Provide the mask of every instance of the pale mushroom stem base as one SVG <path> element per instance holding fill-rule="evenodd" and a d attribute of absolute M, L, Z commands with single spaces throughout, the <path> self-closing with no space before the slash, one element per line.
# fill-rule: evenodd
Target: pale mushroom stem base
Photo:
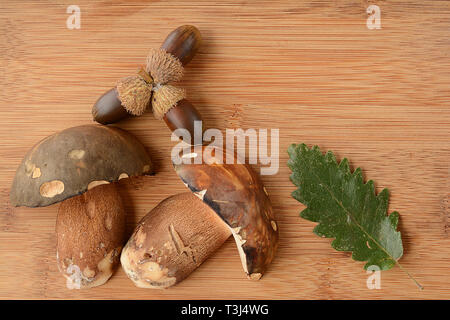
<path fill-rule="evenodd" d="M 137 287 L 158 289 L 170 287 L 183 280 L 198 267 L 219 248 L 231 234 L 230 230 L 212 210 L 192 193 L 182 193 L 170 197 L 164 200 L 142 219 L 124 248 L 121 257 L 121 264 L 128 277 L 132 280 Z"/>

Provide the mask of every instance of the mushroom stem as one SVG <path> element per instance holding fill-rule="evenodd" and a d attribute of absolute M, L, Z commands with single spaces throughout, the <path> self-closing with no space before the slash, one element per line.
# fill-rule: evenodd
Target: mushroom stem
<path fill-rule="evenodd" d="M 66 279 L 66 284 L 69 289 L 83 289 L 102 285 L 109 279 L 119 264 L 119 256 L 124 242 L 125 230 L 125 211 L 119 194 L 114 184 L 105 184 L 94 188 L 81 195 L 70 198 L 62 202 L 58 211 L 56 226 L 57 244 L 57 260 L 58 268 Z"/>
<path fill-rule="evenodd" d="M 171 54 L 180 61 L 183 66 L 184 66 L 190 62 L 198 50 L 201 44 L 201 35 L 199 31 L 195 26 L 187 25 L 183 25 L 172 31 L 166 38 L 161 47 L 162 49 Z M 92 110 L 93 120 L 105 125 L 118 122 L 132 115 L 124 108 L 124 107 L 120 99 L 116 88 L 114 87 L 103 94 L 95 103 Z"/>
<path fill-rule="evenodd" d="M 121 264 L 127 275 L 139 288 L 167 288 L 183 280 L 199 266 L 222 245 L 231 234 L 227 225 L 210 208 L 194 195 L 188 192 L 172 196 L 162 201 L 142 219 L 122 251 Z"/>

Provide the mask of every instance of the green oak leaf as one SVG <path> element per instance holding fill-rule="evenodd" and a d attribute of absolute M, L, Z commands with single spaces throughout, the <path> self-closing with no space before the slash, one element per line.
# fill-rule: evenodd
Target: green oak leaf
<path fill-rule="evenodd" d="M 403 255 L 403 249 L 400 231 L 396 231 L 399 219 L 398 211 L 387 215 L 389 195 L 387 188 L 376 195 L 373 181 L 364 182 L 361 169 L 357 168 L 352 174 L 348 161 L 345 157 L 339 164 L 330 150 L 324 156 L 317 145 L 310 149 L 304 144 L 297 145 L 293 144 L 287 149 L 290 157 L 288 165 L 292 171 L 290 179 L 299 188 L 292 193 L 293 197 L 307 207 L 299 214 L 302 218 L 318 223 L 314 229 L 314 233 L 324 238 L 334 238 L 331 245 L 335 249 L 339 251 L 350 251 L 354 260 L 367 262 L 364 267 L 366 270 L 369 266 L 376 265 L 383 271 L 392 268 Z"/>

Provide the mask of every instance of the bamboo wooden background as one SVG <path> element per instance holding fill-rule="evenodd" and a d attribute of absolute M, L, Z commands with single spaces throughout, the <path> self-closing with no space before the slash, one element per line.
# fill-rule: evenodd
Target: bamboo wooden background
<path fill-rule="evenodd" d="M 0 55 L 0 298 L 201 299 L 255 298 L 308 299 L 450 298 L 449 240 L 450 72 L 450 3 L 446 1 L 373 1 L 351 0 L 271 1 L 190 1 L 183 2 L 132 1 L 0 1 Z M 65 128 L 91 122 L 90 108 L 99 95 L 111 87 L 118 78 L 133 74 L 144 62 L 148 49 L 159 46 L 171 29 L 183 24 L 195 24 L 204 35 L 204 45 L 187 69 L 182 85 L 211 128 L 280 128 L 280 169 L 277 175 L 262 177 L 270 194 L 279 223 L 281 240 L 278 255 L 263 279 L 257 283 L 247 280 L 243 274 L 234 241 L 230 238 L 221 249 L 186 280 L 174 288 L 161 291 L 135 288 L 121 269 L 103 287 L 82 291 L 68 291 L 56 265 L 54 232 L 57 205 L 44 208 L 13 208 L 9 202 L 9 190 L 15 170 L 27 150 L 40 139 Z M 361 166 L 366 177 L 375 180 L 378 191 L 387 186 L 391 191 L 390 211 L 398 209 L 405 250 L 401 263 L 426 288 L 421 292 L 398 267 L 381 274 L 381 290 L 369 290 L 366 286 L 367 275 L 361 262 L 352 261 L 348 253 L 336 252 L 330 246 L 331 239 L 322 239 L 312 234 L 314 223 L 299 219 L 298 214 L 304 207 L 289 196 L 294 189 L 289 180 L 286 150 L 289 144 L 301 142 L 333 150 L 338 158 L 348 157 L 353 167 Z M 128 212 L 128 232 L 132 231 L 138 220 L 163 199 L 186 190 L 173 171 L 170 161 L 170 134 L 164 123 L 147 114 L 140 118 L 124 121 L 118 125 L 132 132 L 147 146 L 157 165 L 157 176 L 120 181 Z M 66 29 L 66 7 L 75 3 L 81 7 L 81 30 Z M 381 30 L 368 30 L 366 9 L 372 3 L 381 8 Z"/>

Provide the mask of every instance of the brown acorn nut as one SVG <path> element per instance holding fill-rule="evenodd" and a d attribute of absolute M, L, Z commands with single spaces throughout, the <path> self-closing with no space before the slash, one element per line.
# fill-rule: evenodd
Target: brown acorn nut
<path fill-rule="evenodd" d="M 193 58 L 197 52 L 201 45 L 201 39 L 202 39 L 200 31 L 194 26 L 190 25 L 184 25 L 177 28 L 170 33 L 165 40 L 161 46 L 161 48 L 170 53 L 176 57 L 180 60 L 183 66 L 189 63 Z"/>
<path fill-rule="evenodd" d="M 122 105 L 122 103 L 118 97 L 117 89 L 114 87 L 103 94 L 96 102 L 92 110 L 93 119 L 97 122 L 103 124 L 109 124 L 117 122 L 127 117 L 131 116 Z"/>
<path fill-rule="evenodd" d="M 121 255 L 121 264 L 127 275 L 137 287 L 146 288 L 166 288 L 182 281 L 223 244 L 232 233 L 223 221 L 205 204 L 192 193 L 183 193 L 169 197 L 161 202 L 142 219 L 124 248 Z"/>
<path fill-rule="evenodd" d="M 235 239 L 244 271 L 250 279 L 259 280 L 273 259 L 278 246 L 278 234 L 279 228 L 274 216 L 272 206 L 265 188 L 259 178 L 250 167 L 242 161 L 238 164 L 236 155 L 231 163 L 227 163 L 226 158 L 231 156 L 217 147 L 205 146 L 198 146 L 185 149 L 181 158 L 187 158 L 192 161 L 186 164 L 182 163 L 174 165 L 176 172 L 188 188 L 214 210 L 219 217 L 228 225 Z"/>
<path fill-rule="evenodd" d="M 78 289 L 95 287 L 104 284 L 111 276 L 119 264 L 120 253 L 125 240 L 125 210 L 115 184 L 99 185 L 90 191 L 78 196 L 73 197 L 62 202 L 58 211 L 56 226 L 57 246 L 57 260 L 58 268 L 67 280 L 66 284 L 68 289 Z"/>
<path fill-rule="evenodd" d="M 187 25 L 183 25 L 171 32 L 162 44 L 161 49 L 175 57 L 181 64 L 183 66 L 190 62 L 200 47 L 202 40 L 200 32 L 195 26 Z M 92 113 L 94 121 L 104 124 L 109 124 L 117 122 L 131 115 L 126 109 L 121 101 L 120 96 L 116 88 L 113 88 L 101 96 L 95 103 L 92 110 Z M 146 88 L 143 84 L 142 86 L 134 87 L 141 92 L 145 92 Z M 148 76 L 144 76 L 145 80 L 149 83 L 151 78 L 147 80 Z"/>
<path fill-rule="evenodd" d="M 192 140 L 195 134 L 194 129 L 194 125 L 195 121 L 203 121 L 201 115 L 193 105 L 186 99 L 181 99 L 175 106 L 168 110 L 165 114 L 163 118 L 166 124 L 172 132 L 178 129 L 186 129 L 190 134 Z M 202 128 L 203 132 L 205 130 Z"/>
<path fill-rule="evenodd" d="M 62 201 L 58 216 L 57 228 L 58 242 L 58 264 L 64 275 L 72 280 L 68 283 L 70 288 L 82 288 L 100 285 L 107 280 L 116 266 L 121 247 L 123 243 L 124 213 L 122 203 L 114 186 L 109 183 L 122 179 L 139 175 L 152 174 L 152 163 L 143 145 L 132 135 L 118 128 L 95 125 L 85 125 L 66 129 L 42 140 L 28 152 L 17 169 L 10 193 L 11 203 L 15 206 L 39 207 L 46 206 Z"/>

